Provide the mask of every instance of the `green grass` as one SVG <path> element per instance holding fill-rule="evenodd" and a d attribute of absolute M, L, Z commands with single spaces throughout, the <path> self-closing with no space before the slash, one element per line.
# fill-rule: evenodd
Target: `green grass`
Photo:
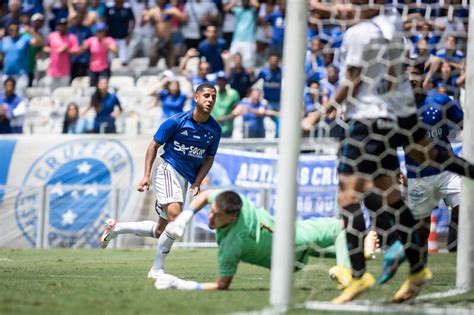
<path fill-rule="evenodd" d="M 186 292 L 170 290 L 158 291 L 146 277 L 154 254 L 154 250 L 106 250 L 90 249 L 20 250 L 0 249 L 0 314 L 141 314 L 220 314 L 261 309 L 268 305 L 269 293 L 269 270 L 242 263 L 229 292 Z M 192 250 L 174 249 L 166 261 L 167 272 L 183 278 L 201 281 L 213 281 L 217 270 L 215 249 L 198 249 Z M 329 300 L 335 297 L 339 292 L 327 276 L 327 269 L 334 264 L 334 260 L 318 258 L 312 260 L 309 266 L 295 275 L 295 302 L 300 303 L 309 300 Z M 443 291 L 453 287 L 455 275 L 455 254 L 438 254 L 430 256 L 430 265 L 435 276 L 433 284 L 424 293 Z M 404 265 L 395 278 L 388 284 L 364 294 L 363 299 L 373 299 L 378 300 L 390 297 L 401 283 L 407 271 Z M 464 305 L 474 302 L 474 292 L 448 299 L 433 301 L 433 303 L 460 303 Z M 370 263 L 370 270 L 377 274 L 379 270 L 380 259 Z M 291 314 L 315 314 L 306 310 L 292 310 Z"/>

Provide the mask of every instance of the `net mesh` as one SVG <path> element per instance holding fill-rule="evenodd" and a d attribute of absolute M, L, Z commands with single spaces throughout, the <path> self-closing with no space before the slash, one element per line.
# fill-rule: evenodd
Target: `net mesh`
<path fill-rule="evenodd" d="M 428 252 L 457 251 L 458 208 L 460 200 L 460 176 L 450 171 L 469 175 L 469 166 L 465 160 L 459 159 L 461 135 L 466 46 L 469 1 L 367 1 L 367 5 L 358 5 L 361 1 L 331 1 L 331 9 L 324 8 L 325 1 L 313 1 L 309 18 L 309 30 L 313 31 L 306 60 L 306 80 L 305 115 L 309 116 L 331 100 L 335 110 L 322 116 L 321 121 L 305 136 L 313 138 L 339 137 L 339 217 L 344 220 L 354 276 L 360 276 L 365 270 L 364 239 L 370 229 L 377 232 L 380 249 L 386 256 L 392 254 L 396 243 L 402 246 L 406 262 L 401 268 L 399 281 L 392 286 L 382 287 L 370 296 L 376 300 L 388 300 L 409 272 L 419 271 L 427 264 Z M 336 263 L 332 260 L 318 258 L 311 261 L 296 278 L 296 286 L 305 286 L 315 270 L 325 272 Z M 327 299 L 327 290 L 334 290 L 334 285 L 319 281 L 317 288 L 312 288 L 304 300 Z M 446 261 L 449 271 L 444 268 L 442 289 L 454 287 L 455 259 L 452 254 Z M 322 246 L 311 244 L 314 256 L 327 258 L 335 254 L 332 248 L 328 251 Z M 382 274 L 383 253 L 375 265 L 367 264 L 367 270 L 377 276 Z M 345 85 L 349 88 L 343 102 L 335 102 L 335 91 Z M 440 266 L 432 265 L 430 257 L 430 269 L 439 270 Z"/>

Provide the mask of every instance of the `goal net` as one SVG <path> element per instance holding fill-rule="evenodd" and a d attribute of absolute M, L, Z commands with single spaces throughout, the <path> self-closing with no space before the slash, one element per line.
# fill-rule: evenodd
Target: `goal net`
<path fill-rule="evenodd" d="M 469 174 L 469 163 L 458 156 L 471 157 L 470 91 L 466 86 L 469 82 L 468 33 L 469 5 L 466 1 L 309 1 L 308 43 L 305 55 L 305 84 L 304 115 L 310 117 L 315 110 L 324 113 L 319 121 L 305 136 L 317 141 L 329 137 L 340 143 L 338 152 L 340 192 L 337 216 L 344 222 L 352 273 L 357 277 L 366 272 L 374 275 L 378 284 L 354 302 L 336 307 L 329 303 L 342 292 L 327 276 L 331 267 L 340 263 L 341 259 L 334 260 L 335 249 L 310 243 L 296 248 L 296 256 L 309 251 L 311 257 L 302 270 L 294 275 L 294 302 L 310 309 L 373 312 L 439 312 L 440 308 L 467 311 L 472 305 L 466 290 L 471 286 L 471 215 L 467 213 L 472 202 L 469 192 L 473 191 L 469 180 L 465 181 L 458 174 Z M 391 302 L 407 275 L 419 273 L 426 266 L 433 272 L 433 285 L 423 290 L 415 301 L 415 306 L 396 306 L 384 307 L 382 303 Z M 374 255 L 364 255 L 364 240 L 369 231 L 377 232 L 380 247 Z M 402 250 L 394 256 L 402 262 L 395 276 L 387 275 L 390 258 L 396 252 L 395 247 Z M 278 295 L 278 276 L 272 273 L 272 300 Z M 283 261 L 284 250 L 274 251 L 273 261 Z M 292 18 L 291 1 L 287 2 L 287 24 Z M 334 110 L 321 110 L 328 101 Z M 283 59 L 287 58 L 291 48 L 285 47 Z M 292 195 L 278 197 L 291 199 Z"/>

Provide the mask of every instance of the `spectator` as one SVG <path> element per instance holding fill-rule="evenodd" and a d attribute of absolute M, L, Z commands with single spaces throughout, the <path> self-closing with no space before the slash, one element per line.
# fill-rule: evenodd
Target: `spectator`
<path fill-rule="evenodd" d="M 184 106 L 187 100 L 187 95 L 181 92 L 179 82 L 175 80 L 168 81 L 168 77 L 165 82 L 164 87 L 156 96 L 156 106 L 161 105 L 163 112 L 162 118 L 163 120 L 183 111 Z"/>
<path fill-rule="evenodd" d="M 136 21 L 131 40 L 129 46 L 129 53 L 128 60 L 138 57 L 148 57 L 150 53 L 150 44 L 152 40 L 153 36 L 153 29 L 151 24 L 143 20 L 148 10 L 148 0 L 136 0 L 130 2 L 132 11 L 134 13 L 135 21 Z"/>
<path fill-rule="evenodd" d="M 326 67 L 326 76 L 320 81 L 321 89 L 321 95 L 323 99 L 323 103 L 329 100 L 338 87 L 339 86 L 338 81 L 339 79 L 338 74 L 338 70 L 334 65 L 330 65 Z"/>
<path fill-rule="evenodd" d="M 256 0 L 242 0 L 242 6 L 236 6 L 236 2 L 232 1 L 227 4 L 224 8 L 227 12 L 231 10 L 235 17 L 235 29 L 232 41 L 230 53 L 234 54 L 238 52 L 242 55 L 243 61 L 243 65 L 247 68 L 251 68 L 255 67 L 256 45 L 256 37 L 257 15 L 259 6 L 259 2 Z"/>
<path fill-rule="evenodd" d="M 34 47 L 42 45 L 42 38 L 34 29 L 29 26 L 25 26 L 25 31 L 27 34 L 20 36 L 18 24 L 12 23 L 9 27 L 9 36 L 4 37 L 1 42 L 0 52 L 2 53 L 3 65 L 4 66 L 3 73 L 3 79 L 9 77 L 13 77 L 16 82 L 17 93 L 19 96 L 23 96 L 29 81 L 28 72 L 28 50 L 30 46 Z"/>
<path fill-rule="evenodd" d="M 324 76 L 324 71 L 325 61 L 322 54 L 323 50 L 323 45 L 318 37 L 312 37 L 310 44 L 310 49 L 306 53 L 305 64 L 304 68 L 307 82 L 312 81 L 317 81 L 321 80 Z"/>
<path fill-rule="evenodd" d="M 78 15 L 80 21 L 82 21 L 83 25 L 88 27 L 92 27 L 97 24 L 101 22 L 99 17 L 96 12 L 88 10 L 88 0 L 79 0 L 73 5 L 72 1 L 68 1 L 68 19 L 71 19 Z"/>
<path fill-rule="evenodd" d="M 122 65 L 126 65 L 128 62 L 128 47 L 135 24 L 135 18 L 133 13 L 131 9 L 128 5 L 124 7 L 124 0 L 115 0 L 115 5 L 107 8 L 104 15 L 104 19 L 108 27 L 110 36 L 115 39 L 116 43 L 118 47 L 118 56 L 122 63 Z"/>
<path fill-rule="evenodd" d="M 225 9 L 227 5 L 235 1 L 233 0 L 222 0 L 222 5 L 224 9 L 224 14 L 222 26 L 222 36 L 227 43 L 231 43 L 234 31 L 235 25 L 235 17 L 232 11 L 226 11 Z"/>
<path fill-rule="evenodd" d="M 270 52 L 275 53 L 281 56 L 283 52 L 284 33 L 285 25 L 285 0 L 279 0 L 278 2 L 279 6 L 278 7 L 279 9 L 275 12 L 271 13 L 266 17 L 266 21 L 272 26 L 272 34 L 270 46 Z"/>
<path fill-rule="evenodd" d="M 21 6 L 21 12 L 23 12 L 31 16 L 34 14 L 43 12 L 43 1 L 41 0 L 23 0 Z"/>
<path fill-rule="evenodd" d="M 83 115 L 87 113 L 90 109 L 94 109 L 97 112 L 94 120 L 93 133 L 116 133 L 115 119 L 119 116 L 122 111 L 121 105 L 116 95 L 116 94 L 108 92 L 108 78 L 102 77 L 98 80 L 96 92 L 92 96 L 90 106 L 84 111 Z"/>
<path fill-rule="evenodd" d="M 217 74 L 217 95 L 215 104 L 211 114 L 217 121 L 221 125 L 222 131 L 221 137 L 227 138 L 231 138 L 233 133 L 233 120 L 235 117 L 232 113 L 234 109 L 239 102 L 240 98 L 238 92 L 227 85 L 227 79 L 226 74 L 222 71 Z"/>
<path fill-rule="evenodd" d="M 93 12 L 97 15 L 99 19 L 103 20 L 105 14 L 106 8 L 106 4 L 99 0 L 90 0 L 89 5 L 87 9 L 88 12 Z"/>
<path fill-rule="evenodd" d="M 147 11 L 145 11 L 142 19 L 142 23 L 150 22 L 154 27 L 154 36 L 150 51 L 150 66 L 156 66 L 160 57 L 164 57 L 168 68 L 175 66 L 175 57 L 172 42 L 172 19 L 175 18 L 180 21 L 185 21 L 186 17 L 183 13 L 166 0 L 157 0 L 157 6 Z"/>
<path fill-rule="evenodd" d="M 456 48 L 457 41 L 455 35 L 450 35 L 445 38 L 444 44 L 444 48 L 437 51 L 435 55 L 440 58 L 450 63 L 450 65 L 456 69 L 461 69 L 463 63 L 464 57 L 464 53 Z"/>
<path fill-rule="evenodd" d="M 259 65 L 263 64 L 266 58 L 263 57 L 267 48 L 270 44 L 272 35 L 272 26 L 266 21 L 266 17 L 274 12 L 275 12 L 279 9 L 276 4 L 276 0 L 268 0 L 265 2 L 260 4 L 260 6 L 257 20 L 256 41 L 256 64 Z"/>
<path fill-rule="evenodd" d="M 42 46 L 38 46 L 32 47 L 28 48 L 27 66 L 27 70 L 29 79 L 28 86 L 31 87 L 33 83 L 35 75 L 36 62 L 42 50 Z M 44 18 L 43 14 L 39 13 L 34 13 L 31 18 L 31 25 L 34 30 L 41 38 L 44 43 L 44 36 L 40 31 L 44 25 Z M 22 35 L 26 35 L 24 32 Z"/>
<path fill-rule="evenodd" d="M 77 77 L 83 76 L 87 76 L 88 68 L 89 66 L 90 54 L 88 51 L 84 51 L 84 52 L 76 54 L 71 57 L 71 80 Z M 78 44 L 82 46 L 85 40 L 93 36 L 92 32 L 90 27 L 83 25 L 82 21 L 80 16 L 76 15 L 76 16 L 70 19 L 71 23 L 69 30 L 69 32 L 77 37 Z"/>
<path fill-rule="evenodd" d="M 80 117 L 79 112 L 78 106 L 74 103 L 70 103 L 67 107 L 63 123 L 63 127 L 62 132 L 64 134 L 81 134 L 87 132 L 86 124 L 86 120 Z"/>
<path fill-rule="evenodd" d="M 236 90 L 239 94 L 240 99 L 241 99 L 247 96 L 249 90 L 252 85 L 250 74 L 242 65 L 242 56 L 237 52 L 233 57 L 233 67 L 231 67 L 231 54 L 227 52 L 222 55 L 225 64 L 225 68 L 226 74 L 229 79 L 229 83 L 231 87 Z"/>
<path fill-rule="evenodd" d="M 0 38 L 4 36 L 5 35 L 9 35 L 9 26 L 12 24 L 20 25 L 20 21 L 21 3 L 19 0 L 10 0 L 8 3 L 8 13 L 4 16 L 1 18 L 0 31 Z"/>
<path fill-rule="evenodd" d="M 84 41 L 80 52 L 89 51 L 90 53 L 90 62 L 89 66 L 90 78 L 90 86 L 97 86 L 99 76 L 100 77 L 110 77 L 110 64 L 108 58 L 108 52 L 117 53 L 117 47 L 115 41 L 112 37 L 107 36 L 107 28 L 106 24 L 101 22 L 95 26 L 96 31 L 95 36 L 89 38 Z"/>
<path fill-rule="evenodd" d="M 268 101 L 268 105 L 269 109 L 274 111 L 279 112 L 280 108 L 280 99 L 281 89 L 282 75 L 282 71 L 279 65 L 280 58 L 278 54 L 274 53 L 271 53 L 268 59 L 268 66 L 263 67 L 257 76 L 256 81 L 263 79 L 263 85 L 264 83 L 263 92 L 264 98 Z M 276 132 L 275 137 L 279 137 L 279 118 L 276 114 L 271 117 L 275 124 Z"/>
<path fill-rule="evenodd" d="M 59 0 L 58 2 L 56 1 L 52 3 L 52 5 L 51 12 L 53 16 L 49 21 L 49 25 L 51 32 L 53 32 L 57 29 L 57 25 L 58 21 L 65 18 L 67 19 L 69 14 L 68 1 L 69 0 Z"/>
<path fill-rule="evenodd" d="M 200 56 L 205 58 L 205 59 L 209 64 L 211 68 L 211 73 L 216 73 L 224 70 L 224 64 L 222 59 L 221 54 L 228 49 L 227 44 L 223 38 L 219 38 L 217 34 L 217 28 L 212 25 L 207 26 L 205 34 L 206 38 L 199 44 L 198 49 Z"/>
<path fill-rule="evenodd" d="M 243 132 L 244 138 L 265 138 L 264 117 L 267 115 L 277 115 L 278 113 L 274 111 L 267 109 L 267 102 L 261 99 L 261 94 L 260 90 L 256 89 L 251 89 L 247 98 L 242 99 L 238 106 L 236 106 L 233 112 L 235 116 L 239 115 L 243 115 Z"/>
<path fill-rule="evenodd" d="M 4 81 L 4 91 L 0 93 L 0 133 L 23 133 L 23 124 L 25 112 L 26 111 L 25 104 L 19 96 L 15 94 L 15 86 L 16 82 L 14 78 L 10 77 Z"/>
<path fill-rule="evenodd" d="M 182 32 L 187 48 L 197 48 L 202 39 L 202 30 L 211 24 L 215 24 L 218 20 L 218 9 L 215 3 L 210 0 L 190 0 L 185 3 L 184 11 L 185 17 L 184 21 L 185 23 L 182 28 Z"/>
<path fill-rule="evenodd" d="M 57 31 L 53 32 L 48 35 L 47 44 L 44 48 L 44 52 L 49 53 L 50 55 L 50 61 L 47 73 L 50 82 L 51 89 L 53 90 L 59 87 L 64 87 L 69 85 L 71 78 L 71 67 L 70 60 L 72 55 L 79 53 L 79 47 L 77 38 L 75 35 L 68 32 L 67 19 L 64 18 L 59 20 L 57 26 Z"/>
<path fill-rule="evenodd" d="M 320 89 L 320 83 L 317 81 L 310 81 L 309 83 L 308 81 L 307 89 L 304 96 L 304 116 L 308 115 L 307 114 L 316 110 L 321 106 Z"/>

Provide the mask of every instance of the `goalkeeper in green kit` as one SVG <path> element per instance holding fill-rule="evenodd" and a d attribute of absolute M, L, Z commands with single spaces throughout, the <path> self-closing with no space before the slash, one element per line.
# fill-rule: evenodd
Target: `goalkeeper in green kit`
<path fill-rule="evenodd" d="M 241 261 L 267 268 L 271 268 L 271 254 L 274 220 L 270 213 L 266 210 L 255 206 L 244 196 L 233 191 L 208 190 L 200 193 L 191 203 L 187 211 L 197 212 L 210 203 L 211 207 L 209 214 L 209 227 L 216 230 L 216 237 L 218 245 L 218 257 L 219 275 L 214 283 L 201 283 L 181 279 L 169 274 L 163 274 L 158 277 L 155 283 L 156 289 L 207 290 L 223 290 L 228 289 Z M 295 270 L 301 269 L 306 263 L 309 256 L 321 253 L 325 254 L 329 253 L 336 256 L 337 265 L 330 269 L 329 274 L 343 288 L 349 284 L 352 278 L 345 234 L 341 221 L 330 217 L 296 221 L 295 256 Z M 179 215 L 176 220 L 170 224 L 169 231 L 176 238 L 181 238 L 190 216 L 182 216 L 187 219 L 181 219 Z M 366 257 L 372 256 L 376 246 L 376 232 L 370 232 L 365 240 Z"/>

